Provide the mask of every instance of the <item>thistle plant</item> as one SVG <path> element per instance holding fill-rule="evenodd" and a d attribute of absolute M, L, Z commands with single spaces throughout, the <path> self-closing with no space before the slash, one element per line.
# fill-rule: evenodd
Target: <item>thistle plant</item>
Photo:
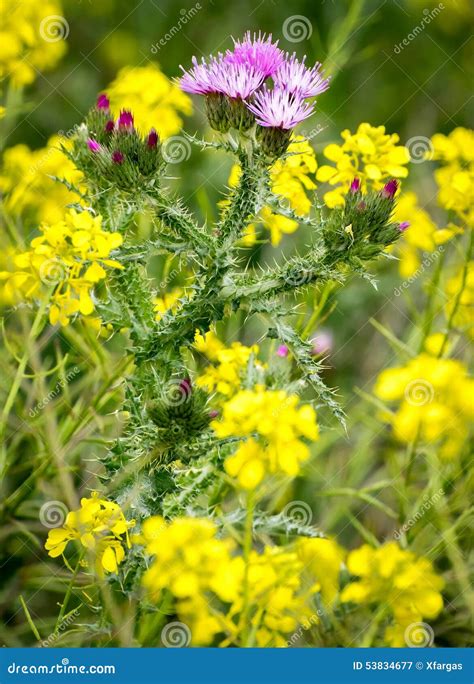
<path fill-rule="evenodd" d="M 258 315 L 266 321 L 267 337 L 277 339 L 293 354 L 300 390 L 307 384 L 313 389 L 315 406 L 326 407 L 343 423 L 345 418 L 333 391 L 321 380 L 322 363 L 292 325 L 291 316 L 295 299 L 303 289 L 334 281 L 341 284 L 354 273 L 370 279 L 370 262 L 384 255 L 408 225 L 392 220 L 398 181 L 391 179 L 379 191 L 363 192 L 359 178 L 354 178 L 342 205 L 324 211 L 315 198 L 313 213 L 302 219 L 273 192 L 269 175 L 274 164 L 290 157 L 294 127 L 315 112 L 314 98 L 330 87 L 319 63 L 309 68 L 305 60 L 284 53 L 270 37 L 246 34 L 242 41 L 235 41 L 234 49 L 194 64 L 179 80 L 182 90 L 204 97 L 209 124 L 216 134 L 209 142 L 190 135 L 188 140 L 202 149 L 227 152 L 241 169 L 237 184 L 229 190 L 215 225 L 200 224 L 168 185 L 167 153 L 155 129 L 138 131 L 132 111 L 122 110 L 117 118 L 112 115 L 108 96 L 103 92 L 68 146 L 63 149 L 83 177 L 80 190 L 67 182 L 68 189 L 79 193 L 73 216 L 97 222 L 106 237 L 96 235 L 96 254 L 106 256 L 107 278 L 103 266 L 89 267 L 79 285 L 73 278 L 78 256 L 73 251 L 70 262 L 61 263 L 60 283 L 52 281 L 52 301 L 58 301 L 60 291 L 66 298 L 65 311 L 51 308 L 51 321 L 65 325 L 77 313 L 90 314 L 93 307 L 108 331 L 128 330 L 134 368 L 127 380 L 123 409 L 127 425 L 104 461 L 110 490 L 117 499 L 123 498 L 139 480 L 143 484 L 136 514 L 163 513 L 163 494 L 177 492 L 176 472 L 168 467 L 175 462 L 191 467 L 204 458 L 219 473 L 224 457 L 243 433 L 210 426 L 217 413 L 205 388 L 195 385 L 191 363 L 197 333 L 205 338 L 217 325 L 241 310 L 246 316 Z M 303 224 L 308 234 L 304 252 L 266 270 L 252 270 L 246 262 L 241 239 L 262 208 L 269 206 L 272 212 Z M 174 255 L 193 282 L 171 308 L 157 316 L 154 303 L 156 296 L 146 270 L 150 259 L 155 253 Z M 137 239 L 134 222 L 138 212 L 152 217 L 152 228 L 146 240 Z M 268 390 L 282 391 L 281 381 L 267 376 L 263 381 Z M 261 468 L 238 477 L 245 481 L 261 481 Z M 70 234 L 73 246 L 91 238 Z M 79 300 L 70 298 L 71 288 L 82 293 Z M 246 367 L 255 369 L 253 354 Z M 252 379 L 247 379 L 247 390 L 253 392 Z M 88 253 L 78 257 L 87 265 Z M 301 432 L 314 434 L 316 427 Z M 282 470 L 295 470 L 287 464 Z"/>

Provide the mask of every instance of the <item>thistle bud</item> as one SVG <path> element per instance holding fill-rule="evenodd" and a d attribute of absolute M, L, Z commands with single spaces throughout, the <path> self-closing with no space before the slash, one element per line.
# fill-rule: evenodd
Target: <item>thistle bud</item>
<path fill-rule="evenodd" d="M 410 224 L 410 222 L 409 221 L 405 221 L 400 223 L 399 224 L 398 229 L 400 232 L 404 232 L 409 228 Z"/>
<path fill-rule="evenodd" d="M 89 138 L 87 141 L 87 145 L 90 150 L 94 153 L 96 153 L 100 151 L 101 150 L 101 146 L 96 140 Z"/>
<path fill-rule="evenodd" d="M 108 98 L 106 94 L 100 94 L 97 99 L 97 103 L 96 105 L 98 109 L 110 110 L 109 109 L 110 107 L 110 103 Z"/>
<path fill-rule="evenodd" d="M 360 191 L 361 187 L 360 179 L 357 177 L 355 177 L 352 182 L 350 186 L 350 191 L 353 195 L 354 194 Z"/>
<path fill-rule="evenodd" d="M 382 197 L 389 199 L 393 199 L 396 193 L 398 188 L 398 184 L 397 180 L 393 179 L 391 179 L 391 180 L 387 182 L 381 192 Z"/>
<path fill-rule="evenodd" d="M 147 146 L 150 148 L 156 148 L 158 143 L 158 135 L 155 129 L 152 128 L 147 138 Z"/>
<path fill-rule="evenodd" d="M 230 129 L 230 110 L 228 98 L 226 96 L 219 93 L 211 93 L 206 96 L 206 112 L 209 124 L 213 129 L 225 134 Z"/>
<path fill-rule="evenodd" d="M 120 151 L 116 150 L 111 155 L 113 163 L 119 165 L 123 164 L 125 159 L 124 154 Z"/>
<path fill-rule="evenodd" d="M 288 130 L 275 127 L 257 126 L 256 134 L 265 155 L 272 159 L 276 159 L 282 156 L 286 151 L 290 142 L 292 130 Z"/>
<path fill-rule="evenodd" d="M 134 120 L 133 116 L 131 112 L 127 110 L 121 110 L 118 120 L 118 126 L 119 130 L 132 130 L 134 125 Z"/>

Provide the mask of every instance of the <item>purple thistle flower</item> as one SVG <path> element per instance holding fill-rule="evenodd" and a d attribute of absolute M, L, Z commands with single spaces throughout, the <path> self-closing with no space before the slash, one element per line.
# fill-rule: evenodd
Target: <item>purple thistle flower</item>
<path fill-rule="evenodd" d="M 258 35 L 254 32 L 253 39 L 249 30 L 244 35 L 242 41 L 237 41 L 233 39 L 234 43 L 234 47 L 233 51 L 227 51 L 224 59 L 226 63 L 238 64 L 255 68 L 262 72 L 265 78 L 274 75 L 284 61 L 284 53 L 278 46 L 278 41 L 273 43 L 271 34 L 267 37 L 259 31 Z"/>
<path fill-rule="evenodd" d="M 391 179 L 391 180 L 387 182 L 381 192 L 382 197 L 389 199 L 392 199 L 396 193 L 398 188 L 398 183 L 396 179 Z"/>
<path fill-rule="evenodd" d="M 246 99 L 252 95 L 262 84 L 265 78 L 264 74 L 259 68 L 249 65 L 223 61 L 214 63 L 211 76 L 216 92 L 227 95 L 228 97 L 235 98 Z"/>
<path fill-rule="evenodd" d="M 115 127 L 115 122 L 112 120 L 108 120 L 105 125 L 105 132 L 109 133 L 113 132 L 113 131 Z"/>
<path fill-rule="evenodd" d="M 399 224 L 398 228 L 400 232 L 404 232 L 409 228 L 410 224 L 410 222 L 408 221 L 404 221 L 400 223 Z"/>
<path fill-rule="evenodd" d="M 264 127 L 273 127 L 288 130 L 294 127 L 312 114 L 314 109 L 314 104 L 306 103 L 300 95 L 291 93 L 278 87 L 271 90 L 265 88 L 255 94 L 253 102 L 247 104 L 248 109 L 255 115 L 257 123 Z"/>
<path fill-rule="evenodd" d="M 97 103 L 96 105 L 98 109 L 102 109 L 109 110 L 110 106 L 110 103 L 108 98 L 106 94 L 100 94 L 97 99 Z"/>
<path fill-rule="evenodd" d="M 334 340 L 331 331 L 325 329 L 321 329 L 316 335 L 311 338 L 311 342 L 313 346 L 311 353 L 313 355 L 319 355 L 327 353 L 331 351 L 333 347 Z"/>
<path fill-rule="evenodd" d="M 180 64 L 183 74 L 180 80 L 180 86 L 183 91 L 194 94 L 205 95 L 218 92 L 212 78 L 212 73 L 219 61 L 222 60 L 222 55 L 220 52 L 217 59 L 210 56 L 208 64 L 203 57 L 200 64 L 196 57 L 192 57 L 192 61 L 193 67 L 187 71 Z"/>
<path fill-rule="evenodd" d="M 133 116 L 131 112 L 127 110 L 121 110 L 118 120 L 118 125 L 119 129 L 129 129 L 133 128 L 134 122 Z"/>
<path fill-rule="evenodd" d="M 112 160 L 114 164 L 118 164 L 119 165 L 123 164 L 125 158 L 123 153 L 119 151 L 114 151 L 111 156 L 112 156 Z"/>
<path fill-rule="evenodd" d="M 155 129 L 152 128 L 149 133 L 147 139 L 147 146 L 150 148 L 154 148 L 157 146 L 158 140 L 158 135 Z"/>
<path fill-rule="evenodd" d="M 101 146 L 97 141 L 90 138 L 87 140 L 87 144 L 89 148 L 93 153 L 97 153 L 101 150 Z"/>
<path fill-rule="evenodd" d="M 298 60 L 294 52 L 291 56 L 287 55 L 287 59 L 283 62 L 273 77 L 275 86 L 287 90 L 292 93 L 297 93 L 302 97 L 313 97 L 325 91 L 329 88 L 330 78 L 324 78 L 321 69 L 321 65 L 318 61 L 312 68 L 308 68 L 305 64 L 305 56 L 302 61 Z"/>
<path fill-rule="evenodd" d="M 286 358 L 288 356 L 289 350 L 287 346 L 285 345 L 280 345 L 277 350 L 276 353 L 276 355 L 282 358 Z"/>
<path fill-rule="evenodd" d="M 352 182 L 349 189 L 352 194 L 354 194 L 360 191 L 361 185 L 359 177 L 355 177 Z"/>

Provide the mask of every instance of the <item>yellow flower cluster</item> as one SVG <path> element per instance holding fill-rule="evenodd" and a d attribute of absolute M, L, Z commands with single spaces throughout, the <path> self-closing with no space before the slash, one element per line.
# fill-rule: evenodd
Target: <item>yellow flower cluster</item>
<path fill-rule="evenodd" d="M 152 127 L 158 132 L 161 138 L 167 138 L 176 134 L 180 131 L 183 123 L 181 115 L 192 115 L 192 103 L 190 98 L 173 82 L 164 75 L 156 63 L 150 63 L 142 67 L 125 67 L 119 71 L 115 79 L 106 89 L 110 102 L 112 114 L 117 117 L 121 109 L 126 109 L 133 112 L 136 127 L 145 135 Z"/>
<path fill-rule="evenodd" d="M 325 155 L 335 166 L 324 165 L 319 168 L 316 176 L 318 180 L 337 187 L 324 195 L 324 200 L 327 206 L 332 208 L 344 204 L 344 196 L 348 190 L 352 181 L 356 177 L 360 178 L 362 192 L 381 189 L 386 181 L 392 178 L 405 178 L 409 174 L 406 165 L 410 160 L 408 149 L 404 146 L 398 145 L 399 136 L 395 134 L 386 134 L 384 126 L 374 127 L 367 123 L 361 123 L 354 135 L 347 129 L 340 134 L 344 141 L 342 145 L 330 144 L 324 150 Z"/>
<path fill-rule="evenodd" d="M 70 141 L 55 135 L 48 142 L 46 147 L 36 150 L 30 150 L 27 145 L 20 144 L 5 150 L 3 164 L 0 174 L 0 190 L 4 196 L 5 209 L 11 214 L 33 222 L 41 222 L 54 223 L 62 219 L 64 211 L 63 207 L 70 203 L 78 201 L 78 196 L 67 189 L 65 185 L 54 181 L 51 176 L 63 179 L 81 189 L 82 175 L 60 149 L 60 145 L 71 146 Z"/>
<path fill-rule="evenodd" d="M 161 320 L 163 314 L 170 310 L 175 312 L 179 304 L 179 299 L 183 296 L 184 290 L 178 286 L 168 292 L 164 292 L 161 296 L 155 297 L 154 304 L 155 317 L 157 321 Z"/>
<path fill-rule="evenodd" d="M 121 245 L 123 240 L 122 235 L 102 230 L 100 216 L 93 217 L 88 211 L 78 213 L 72 208 L 62 220 L 50 225 L 40 226 L 41 235 L 33 239 L 29 250 L 14 257 L 14 263 L 16 268 L 15 272 L 0 272 L 0 280 L 6 281 L 7 291 L 12 291 L 12 296 L 19 295 L 27 299 L 38 298 L 47 294 L 50 298 L 49 321 L 53 324 L 67 325 L 70 318 L 78 312 L 86 316 L 94 312 L 94 303 L 91 295 L 94 285 L 106 277 L 104 266 L 115 268 L 123 268 L 118 262 L 108 258 L 111 251 Z"/>
<path fill-rule="evenodd" d="M 316 185 L 312 177 L 316 171 L 317 163 L 314 151 L 309 142 L 303 136 L 295 136 L 288 149 L 288 155 L 282 160 L 277 160 L 270 170 L 270 178 L 273 192 L 282 198 L 283 205 L 286 199 L 288 207 L 301 217 L 309 215 L 312 202 L 305 191 L 316 189 Z M 298 227 L 298 222 L 290 218 L 275 213 L 268 207 L 263 207 L 258 216 L 258 222 L 270 232 L 271 243 L 274 247 L 279 244 L 284 234 L 290 234 L 296 231 Z M 256 224 L 252 223 L 247 228 L 241 243 L 247 246 L 255 245 L 257 239 Z M 237 164 L 232 170 L 228 183 L 233 187 L 237 184 L 241 171 Z"/>
<path fill-rule="evenodd" d="M 262 387 L 257 387 L 253 390 L 241 390 L 224 405 L 222 419 L 213 421 L 211 425 L 219 437 L 237 436 L 247 438 L 225 462 L 225 469 L 230 476 L 237 478 L 239 485 L 246 489 L 251 490 L 258 486 L 267 474 L 284 474 L 294 477 L 300 472 L 301 464 L 308 459 L 310 453 L 307 445 L 302 441 L 301 437 L 311 440 L 318 439 L 318 428 L 314 409 L 308 405 L 298 406 L 299 400 L 296 395 L 289 395 L 283 390 L 268 390 Z"/>
<path fill-rule="evenodd" d="M 438 199 L 440 205 L 446 209 L 453 212 L 462 222 L 466 222 L 470 227 L 474 227 L 474 130 L 458 127 L 447 136 L 440 134 L 435 134 L 432 139 L 433 151 L 432 158 L 441 162 L 442 166 L 435 171 L 435 179 L 439 188 Z"/>
<path fill-rule="evenodd" d="M 67 32 L 67 22 L 61 15 L 61 4 L 56 0 L 45 0 L 41 2 L 34 0 L 9 0 L 8 7 L 4 7 L 0 14 L 0 79 L 9 78 L 14 87 L 19 88 L 32 83 L 36 76 L 36 70 L 45 71 L 54 67 L 67 49 L 63 39 Z"/>
<path fill-rule="evenodd" d="M 303 563 L 305 570 L 310 572 L 311 576 L 316 578 L 316 583 L 311 588 L 312 593 L 319 592 L 325 604 L 329 606 L 333 603 L 339 591 L 339 574 L 346 555 L 345 550 L 338 545 L 336 541 L 328 538 L 300 538 L 296 544 L 296 550 L 299 558 Z"/>
<path fill-rule="evenodd" d="M 207 357 L 211 362 L 197 378 L 196 384 L 209 392 L 216 392 L 228 399 L 239 390 L 246 375 L 249 362 L 252 356 L 256 356 L 259 350 L 258 344 L 248 347 L 238 342 L 232 343 L 230 347 L 226 347 L 213 332 L 209 331 L 203 337 L 200 333 L 196 333 L 194 345 L 195 349 Z M 256 361 L 257 367 L 262 368 Z"/>
<path fill-rule="evenodd" d="M 116 573 L 119 565 L 125 558 L 124 544 L 127 548 L 131 547 L 128 531 L 136 522 L 127 521 L 119 505 L 113 502 L 101 499 L 97 492 L 93 492 L 90 498 L 81 499 L 81 508 L 68 513 L 63 526 L 50 530 L 45 546 L 51 558 L 55 558 L 63 554 L 70 540 L 78 540 L 83 548 L 87 550 L 94 558 L 97 573 L 101 578 L 105 572 Z"/>
<path fill-rule="evenodd" d="M 448 300 L 446 306 L 446 316 L 449 320 L 452 316 L 452 326 L 462 331 L 471 338 L 474 339 L 474 262 L 472 261 L 467 264 L 467 272 L 464 278 L 464 269 L 462 266 L 455 275 L 447 281 L 445 290 Z"/>
<path fill-rule="evenodd" d="M 159 516 L 144 521 L 141 541 L 153 558 L 143 578 L 143 583 L 153 601 L 157 601 L 168 590 L 176 601 L 176 613 L 191 630 L 193 645 L 209 645 L 221 633 L 219 645 L 238 644 L 243 632 L 253 633 L 256 646 L 286 646 L 285 635 L 292 634 L 300 623 L 312 615 L 307 600 L 320 589 L 332 598 L 342 560 L 342 551 L 332 549 L 333 542 L 326 540 L 299 540 L 295 549 L 265 546 L 260 553 L 250 551 L 247 563 L 242 555 L 237 555 L 234 541 L 228 538 L 216 538 L 216 527 L 207 519 L 178 518 L 169 523 Z M 304 564 L 308 566 L 305 571 L 313 574 L 307 588 L 302 587 Z"/>
<path fill-rule="evenodd" d="M 419 206 L 417 195 L 413 192 L 406 192 L 401 195 L 397 201 L 393 217 L 395 221 L 400 222 L 409 221 L 410 225 L 409 229 L 404 232 L 403 239 L 396 243 L 396 253 L 400 260 L 400 273 L 402 277 L 411 277 L 420 266 L 420 252 L 435 252 L 439 245 L 443 244 L 453 237 L 457 231 L 452 227 L 439 229 L 426 210 Z"/>
<path fill-rule="evenodd" d="M 410 443 L 418 439 L 425 443 L 435 443 L 438 447 L 438 453 L 441 459 L 454 459 L 467 439 L 470 420 L 474 417 L 474 405 L 472 401 L 474 390 L 474 380 L 469 378 L 465 367 L 461 361 L 437 357 L 428 353 L 423 352 L 403 366 L 385 370 L 379 375 L 374 390 L 375 394 L 384 401 L 398 401 L 399 405 L 396 411 L 386 416 L 393 427 L 395 436 L 402 442 Z"/>
<path fill-rule="evenodd" d="M 407 646 L 405 632 L 410 625 L 424 619 L 435 619 L 443 608 L 443 600 L 440 592 L 444 585 L 443 579 L 436 574 L 430 562 L 425 558 L 416 556 L 411 552 L 403 550 L 394 542 L 390 542 L 377 549 L 365 545 L 349 553 L 347 564 L 349 572 L 361 579 L 348 584 L 341 593 L 341 601 L 369 605 L 386 605 L 394 620 L 394 625 L 388 628 L 385 634 L 386 644 L 395 647 Z"/>

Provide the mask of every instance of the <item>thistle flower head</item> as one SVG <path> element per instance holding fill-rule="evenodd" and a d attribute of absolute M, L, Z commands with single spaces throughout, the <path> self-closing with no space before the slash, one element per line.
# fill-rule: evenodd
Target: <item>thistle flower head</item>
<path fill-rule="evenodd" d="M 147 137 L 147 146 L 150 148 L 154 148 L 157 146 L 158 142 L 158 135 L 155 129 L 151 129 Z"/>
<path fill-rule="evenodd" d="M 361 185 L 360 179 L 356 176 L 351 183 L 349 191 L 353 194 L 360 191 Z"/>
<path fill-rule="evenodd" d="M 123 164 L 123 163 L 125 159 L 124 154 L 120 151 L 116 150 L 111 155 L 113 163 L 119 165 Z"/>
<path fill-rule="evenodd" d="M 233 51 L 227 51 L 224 59 L 226 63 L 238 64 L 255 68 L 262 72 L 265 78 L 275 74 L 284 61 L 284 53 L 278 46 L 278 41 L 272 43 L 272 37 L 271 33 L 267 38 L 265 33 L 254 33 L 252 38 L 251 32 L 247 30 L 242 41 L 234 40 L 234 47 Z"/>
<path fill-rule="evenodd" d="M 291 93 L 287 90 L 276 87 L 272 90 L 265 88 L 256 93 L 253 101 L 247 104 L 249 110 L 255 115 L 257 123 L 264 127 L 270 127 L 288 130 L 294 127 L 312 114 L 315 106 L 306 102 L 300 95 Z"/>
<path fill-rule="evenodd" d="M 115 122 L 112 120 L 108 120 L 105 125 L 105 130 L 107 133 L 111 133 L 115 128 Z"/>
<path fill-rule="evenodd" d="M 399 224 L 398 228 L 400 232 L 405 232 L 410 226 L 410 222 L 408 221 L 404 221 L 400 223 Z"/>
<path fill-rule="evenodd" d="M 134 123 L 134 119 L 132 113 L 127 110 L 121 110 L 118 120 L 118 129 L 129 129 L 133 128 Z"/>
<path fill-rule="evenodd" d="M 90 150 L 95 153 L 100 151 L 101 147 L 101 145 L 95 140 L 91 138 L 90 137 L 87 141 L 87 145 Z"/>
<path fill-rule="evenodd" d="M 211 79 L 217 93 L 221 93 L 233 98 L 247 99 L 260 87 L 265 79 L 265 74 L 258 67 L 243 63 L 228 62 L 224 60 L 213 63 Z"/>
<path fill-rule="evenodd" d="M 386 183 L 381 191 L 381 195 L 385 198 L 390 198 L 390 199 L 394 197 L 397 191 L 398 187 L 398 183 L 396 179 L 392 179 Z"/>
<path fill-rule="evenodd" d="M 206 95 L 219 92 L 213 79 L 213 73 L 217 65 L 222 60 L 222 56 L 219 52 L 218 58 L 210 57 L 208 64 L 203 57 L 199 63 L 196 57 L 192 57 L 192 61 L 193 67 L 187 71 L 180 65 L 183 75 L 179 81 L 181 89 L 186 92 L 194 94 Z"/>
<path fill-rule="evenodd" d="M 110 103 L 108 98 L 106 94 L 99 94 L 96 105 L 98 109 L 100 109 L 109 110 L 110 106 Z"/>
<path fill-rule="evenodd" d="M 325 91 L 329 88 L 329 78 L 324 78 L 321 69 L 321 65 L 318 61 L 312 68 L 308 68 L 305 64 L 305 56 L 300 62 L 297 58 L 295 52 L 284 60 L 274 75 L 273 78 L 275 86 L 293 93 L 297 93 L 302 97 L 313 97 Z"/>

